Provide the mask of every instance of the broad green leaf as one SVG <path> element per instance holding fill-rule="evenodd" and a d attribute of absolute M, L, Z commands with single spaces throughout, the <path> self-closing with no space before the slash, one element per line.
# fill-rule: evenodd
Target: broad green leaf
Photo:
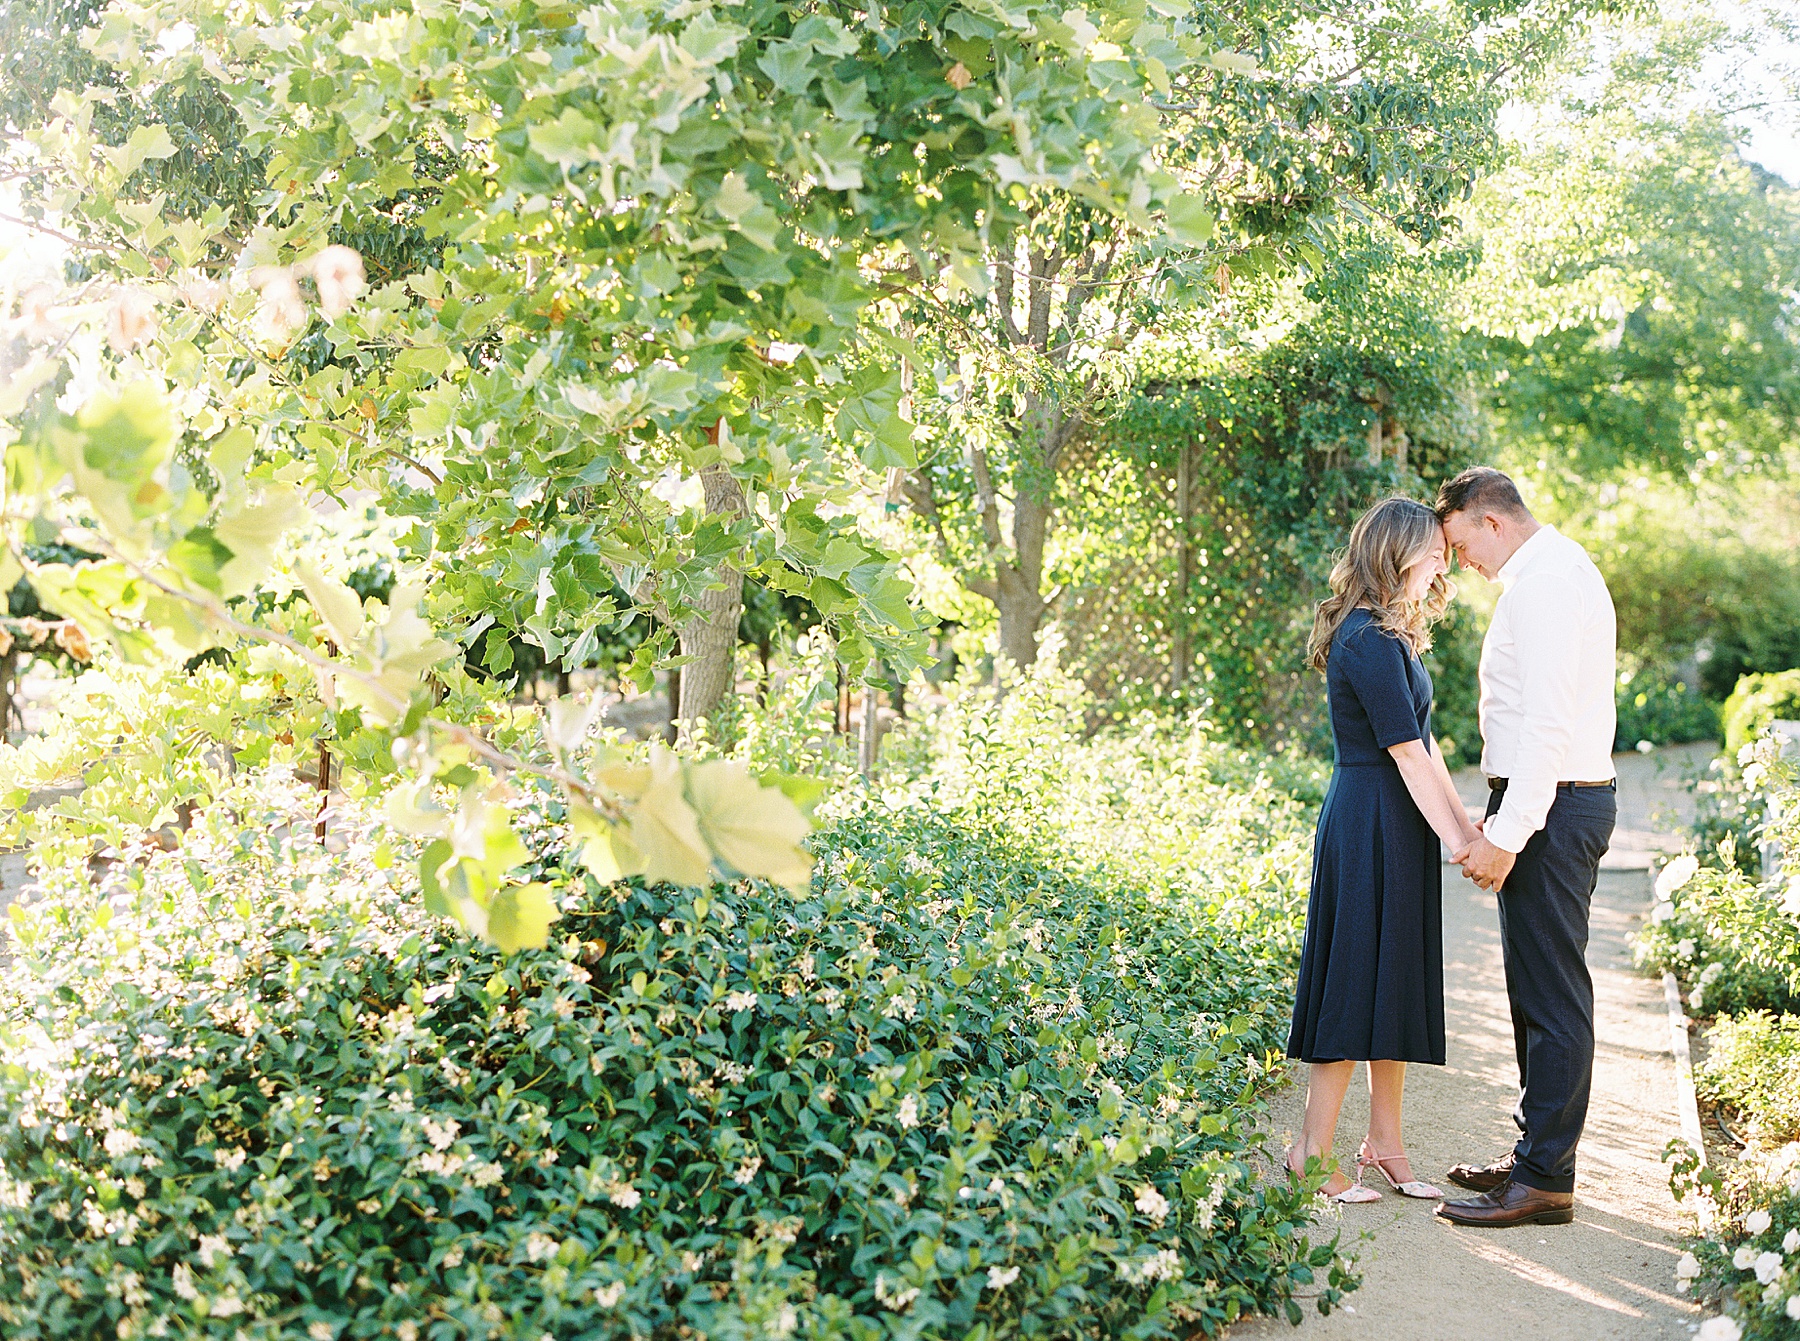
<path fill-rule="evenodd" d="M 191 583 L 215 594 L 222 593 L 221 571 L 233 556 L 230 548 L 209 527 L 195 527 L 169 548 L 166 555 L 168 564 Z"/>
<path fill-rule="evenodd" d="M 582 841 L 580 861 L 601 884 L 611 884 L 644 870 L 644 858 L 632 843 L 623 826 L 616 825 L 590 807 L 575 801 L 570 808 L 571 829 Z"/>
<path fill-rule="evenodd" d="M 1214 238 L 1217 224 L 1217 206 L 1211 201 L 1195 194 L 1182 194 L 1170 200 L 1166 207 L 1166 216 L 1170 233 L 1177 241 L 1191 245 L 1203 245 Z"/>
<path fill-rule="evenodd" d="M 602 699 L 595 693 L 585 704 L 570 697 L 555 699 L 546 706 L 542 727 L 546 741 L 559 756 L 569 754 L 582 747 Z"/>
<path fill-rule="evenodd" d="M 443 916 L 457 916 L 457 910 L 442 885 L 440 875 L 443 868 L 454 859 L 453 850 L 448 840 L 440 838 L 427 845 L 420 862 L 420 877 L 424 903 L 428 911 Z"/>
<path fill-rule="evenodd" d="M 102 152 L 122 176 L 129 177 L 147 160 L 170 158 L 177 150 L 165 125 L 141 125 L 133 130 L 125 145 L 115 148 L 102 148 Z"/>
<path fill-rule="evenodd" d="M 173 452 L 179 427 L 169 403 L 159 388 L 147 380 L 124 385 L 117 393 L 102 391 L 92 395 L 72 419 L 66 419 L 54 430 L 63 462 L 72 472 L 76 485 L 118 540 L 131 535 L 138 520 L 165 512 L 175 500 L 162 480 Z"/>
<path fill-rule="evenodd" d="M 493 897 L 488 908 L 486 939 L 506 954 L 527 948 L 542 948 L 547 942 L 549 925 L 560 916 L 549 887 L 542 883 L 506 887 Z"/>
<path fill-rule="evenodd" d="M 710 849 L 698 830 L 695 812 L 684 797 L 681 760 L 659 744 L 651 749 L 649 784 L 630 812 L 632 844 L 644 855 L 646 879 L 699 887 L 710 881 Z"/>
<path fill-rule="evenodd" d="M 712 760 L 689 768 L 687 791 L 703 838 L 721 859 L 742 874 L 766 878 L 796 890 L 805 890 L 811 879 L 812 857 L 798 846 L 812 828 L 795 805 L 779 788 L 762 786 L 735 760 Z"/>
<path fill-rule="evenodd" d="M 840 436 L 855 444 L 860 458 L 870 469 L 909 468 L 917 465 L 917 454 L 912 441 L 912 424 L 899 412 L 902 390 L 898 371 L 874 368 L 858 373 L 853 382 L 854 394 L 845 400 L 835 419 L 835 427 Z"/>
<path fill-rule="evenodd" d="M 349 587 L 326 575 L 304 558 L 295 562 L 295 571 L 309 599 L 341 651 L 348 651 L 360 641 L 366 628 L 361 599 Z"/>
<path fill-rule="evenodd" d="M 231 558 L 220 569 L 221 594 L 229 599 L 249 593 L 262 578 L 272 563 L 274 548 L 284 534 L 305 519 L 305 508 L 298 495 L 286 490 L 274 490 L 264 503 L 244 507 L 219 518 L 213 528 L 214 534 L 231 550 Z"/>
<path fill-rule="evenodd" d="M 1233 73 L 1248 74 L 1256 72 L 1260 65 L 1255 57 L 1243 53 L 1221 50 L 1212 53 L 1205 59 L 1215 68 Z"/>
<path fill-rule="evenodd" d="M 736 222 L 752 209 L 761 204 L 760 198 L 751 191 L 743 177 L 735 172 L 725 174 L 711 203 L 725 219 Z"/>
<path fill-rule="evenodd" d="M 532 126 L 528 132 L 528 141 L 533 152 L 566 170 L 589 162 L 600 156 L 599 131 L 595 124 L 574 108 L 567 108 L 556 121 Z"/>

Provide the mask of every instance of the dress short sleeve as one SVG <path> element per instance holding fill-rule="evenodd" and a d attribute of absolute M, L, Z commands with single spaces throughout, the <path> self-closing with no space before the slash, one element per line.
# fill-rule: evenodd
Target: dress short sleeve
<path fill-rule="evenodd" d="M 1408 648 L 1399 640 L 1370 622 L 1342 634 L 1332 657 L 1342 659 L 1342 669 L 1356 697 L 1366 713 L 1378 747 L 1385 750 L 1397 744 L 1423 739 L 1414 704 L 1408 670 Z"/>

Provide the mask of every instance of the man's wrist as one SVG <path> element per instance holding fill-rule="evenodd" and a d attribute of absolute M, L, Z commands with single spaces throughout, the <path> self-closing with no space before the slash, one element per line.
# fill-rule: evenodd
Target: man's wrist
<path fill-rule="evenodd" d="M 1497 813 L 1488 820 L 1484 828 L 1484 835 L 1490 844 L 1515 856 L 1521 851 L 1535 831 L 1526 827 L 1522 822 Z"/>

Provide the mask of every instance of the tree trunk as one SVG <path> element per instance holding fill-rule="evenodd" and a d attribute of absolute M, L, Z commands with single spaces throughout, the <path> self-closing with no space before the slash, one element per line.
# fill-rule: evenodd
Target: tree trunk
<path fill-rule="evenodd" d="M 711 716 L 733 687 L 734 653 L 742 610 L 743 574 L 731 565 L 722 565 L 716 575 L 720 585 L 699 595 L 694 614 L 678 628 L 680 651 L 688 660 L 682 669 L 678 715 L 682 735 L 688 734 L 694 721 Z M 703 467 L 701 474 L 707 513 L 743 515 L 744 499 L 741 487 L 723 463 Z"/>
<path fill-rule="evenodd" d="M 1012 523 L 1013 554 L 1011 563 L 997 556 L 995 567 L 996 605 L 999 611 L 1002 651 L 1021 669 L 1029 668 L 1037 661 L 1037 632 L 1049 605 L 1042 593 L 1044 549 L 1052 518 L 1052 504 L 1049 500 L 1055 485 L 1022 480 L 1015 496 Z M 1048 464 L 1053 473 L 1056 465 L 1052 457 Z"/>

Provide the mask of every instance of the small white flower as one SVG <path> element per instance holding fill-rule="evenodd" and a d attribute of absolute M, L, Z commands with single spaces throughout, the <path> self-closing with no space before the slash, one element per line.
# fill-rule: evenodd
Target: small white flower
<path fill-rule="evenodd" d="M 1766 1286 L 1772 1284 L 1782 1269 L 1783 1259 L 1779 1252 L 1765 1251 L 1756 1258 L 1753 1266 L 1758 1282 Z"/>
<path fill-rule="evenodd" d="M 1685 886 L 1699 870 L 1699 862 L 1693 854 L 1682 854 L 1670 861 L 1659 873 L 1655 882 L 1655 892 L 1659 900 L 1669 900 L 1673 894 Z"/>
<path fill-rule="evenodd" d="M 228 1317 L 243 1313 L 245 1306 L 235 1293 L 228 1292 L 213 1299 L 211 1303 L 210 1312 L 213 1317 Z"/>
<path fill-rule="evenodd" d="M 641 1193 L 629 1182 L 616 1181 L 608 1185 L 606 1190 L 609 1200 L 614 1204 L 626 1209 L 635 1208 L 641 1201 Z"/>
<path fill-rule="evenodd" d="M 1752 1235 L 1759 1235 L 1769 1229 L 1772 1223 L 1772 1216 L 1766 1208 L 1757 1208 L 1745 1215 L 1744 1224 L 1746 1231 Z"/>
<path fill-rule="evenodd" d="M 1698 1277 L 1701 1273 L 1701 1267 L 1693 1252 L 1684 1252 L 1677 1263 L 1675 1270 L 1676 1279 L 1684 1281 L 1690 1281 Z"/>
<path fill-rule="evenodd" d="M 1693 958 L 1696 952 L 1696 941 L 1692 938 L 1684 938 L 1673 947 L 1676 957 L 1685 961 Z"/>
<path fill-rule="evenodd" d="M 1741 1326 L 1732 1318 L 1722 1315 L 1709 1319 L 1701 1325 L 1696 1335 L 1696 1341 L 1741 1341 L 1742 1331 Z"/>
<path fill-rule="evenodd" d="M 1800 1228 L 1791 1228 L 1784 1236 L 1781 1242 L 1782 1252 L 1791 1254 L 1800 1248 Z"/>
<path fill-rule="evenodd" d="M 197 1296 L 197 1290 L 193 1283 L 191 1271 L 185 1263 L 177 1263 L 172 1270 L 171 1277 L 172 1289 L 181 1298 L 192 1302 Z"/>
<path fill-rule="evenodd" d="M 116 1128 L 107 1132 L 103 1142 L 107 1155 L 116 1159 L 139 1149 L 141 1145 L 141 1139 L 136 1133 L 122 1128 Z"/>
<path fill-rule="evenodd" d="M 333 1341 L 333 1329 L 329 1323 L 322 1321 L 314 1321 L 308 1328 L 307 1335 L 310 1341 Z"/>
<path fill-rule="evenodd" d="M 902 1100 L 896 1115 L 896 1119 L 902 1128 L 909 1129 L 917 1127 L 920 1121 L 918 1097 L 913 1094 L 908 1094 Z"/>
<path fill-rule="evenodd" d="M 1004 1289 L 1018 1279 L 1020 1275 L 1020 1268 L 1016 1266 L 1004 1268 L 993 1266 L 988 1269 L 987 1278 L 987 1288 L 998 1291 Z"/>
<path fill-rule="evenodd" d="M 1137 1210 L 1159 1225 L 1165 1220 L 1170 1208 L 1170 1203 L 1154 1186 L 1147 1184 L 1140 1188 L 1134 1203 Z"/>
<path fill-rule="evenodd" d="M 1659 924 L 1671 920 L 1675 915 L 1675 908 L 1673 903 L 1665 900 L 1656 904 L 1652 911 L 1652 921 Z"/>
<path fill-rule="evenodd" d="M 615 1307 L 623 1296 L 625 1288 L 624 1283 L 616 1281 L 608 1285 L 594 1289 L 594 1300 L 597 1306 L 604 1309 L 609 1309 Z"/>
<path fill-rule="evenodd" d="M 1788 1297 L 1785 1307 L 1786 1316 L 1792 1320 L 1800 1321 L 1800 1292 Z"/>
<path fill-rule="evenodd" d="M 758 1003 L 757 993 L 746 991 L 737 991 L 728 995 L 726 999 L 726 1007 L 732 1013 L 748 1010 L 755 1010 Z"/>
<path fill-rule="evenodd" d="M 1743 1244 L 1736 1249 L 1733 1255 L 1732 1262 L 1735 1269 L 1742 1271 L 1751 1269 L 1758 1255 L 1755 1246 L 1748 1244 Z"/>
<path fill-rule="evenodd" d="M 763 1161 L 761 1155 L 755 1155 L 743 1160 L 733 1175 L 733 1181 L 741 1186 L 748 1186 L 755 1178 L 762 1167 Z"/>
<path fill-rule="evenodd" d="M 421 1124 L 427 1139 L 436 1151 L 446 1151 L 456 1140 L 461 1130 L 460 1121 L 450 1118 L 440 1125 L 429 1118 L 424 1118 Z"/>
<path fill-rule="evenodd" d="M 528 1259 L 534 1263 L 540 1262 L 555 1257 L 561 1246 L 558 1240 L 548 1235 L 534 1232 L 527 1237 L 525 1246 Z"/>
<path fill-rule="evenodd" d="M 223 1235 L 203 1235 L 199 1237 L 198 1254 L 203 1266 L 211 1269 L 221 1257 L 228 1259 L 232 1252 L 227 1238 Z"/>
<path fill-rule="evenodd" d="M 329 318 L 335 318 L 347 311 L 366 287 L 364 265 L 360 254 L 350 247 L 335 244 L 325 248 L 310 260 L 309 265 L 320 296 L 320 306 Z"/>
<path fill-rule="evenodd" d="M 878 1274 L 875 1283 L 874 1293 L 878 1302 L 891 1311 L 898 1312 L 908 1308 L 920 1292 L 918 1287 L 901 1288 L 897 1285 L 890 1286 L 885 1275 Z"/>

